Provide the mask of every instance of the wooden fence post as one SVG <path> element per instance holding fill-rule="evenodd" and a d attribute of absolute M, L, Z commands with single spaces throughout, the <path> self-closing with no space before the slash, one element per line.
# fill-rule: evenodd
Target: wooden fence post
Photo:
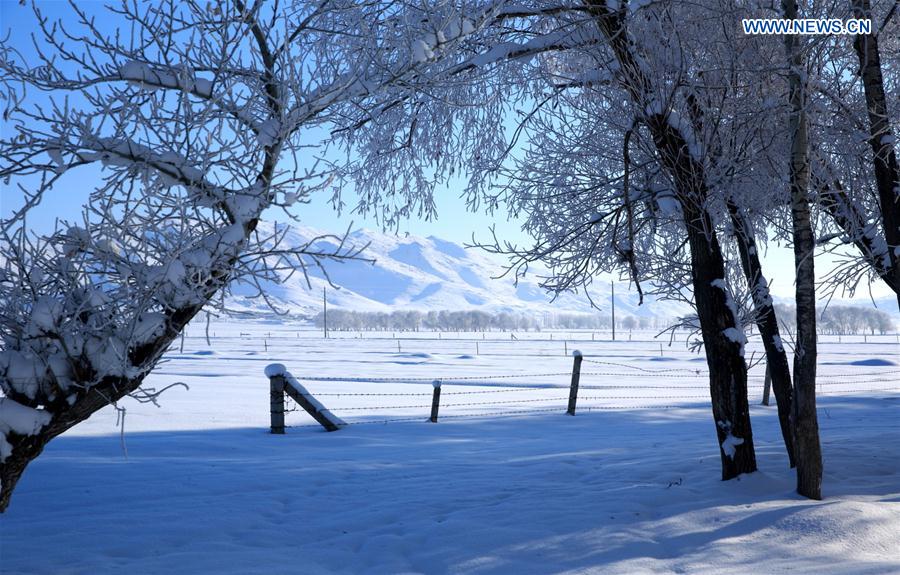
<path fill-rule="evenodd" d="M 265 374 L 270 380 L 270 392 L 271 432 L 277 434 L 284 434 L 284 398 L 286 394 L 328 431 L 336 431 L 348 424 L 328 410 L 317 400 L 295 379 L 286 370 L 283 364 L 269 364 L 265 369 Z"/>
<path fill-rule="evenodd" d="M 577 397 L 580 378 L 580 371 L 583 358 L 581 352 L 577 350 L 573 351 L 574 361 L 570 389 L 570 393 L 568 403 L 567 414 L 574 416 L 576 407 Z"/>
<path fill-rule="evenodd" d="M 276 375 L 270 378 L 270 425 L 272 434 L 285 434 L 284 417 L 284 387 L 285 383 L 283 375 Z"/>
<path fill-rule="evenodd" d="M 437 422 L 438 418 L 439 407 L 441 391 L 441 380 L 434 380 L 433 385 L 434 389 L 433 393 L 433 397 L 431 409 L 430 422 L 435 423 Z"/>
<path fill-rule="evenodd" d="M 771 376 L 770 371 L 768 364 L 767 364 L 765 373 L 764 384 L 764 389 L 763 394 L 762 405 L 767 406 L 771 405 L 770 404 Z"/>

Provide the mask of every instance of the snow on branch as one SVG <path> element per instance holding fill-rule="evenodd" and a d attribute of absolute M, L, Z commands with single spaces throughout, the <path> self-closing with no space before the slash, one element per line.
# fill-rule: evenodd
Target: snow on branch
<path fill-rule="evenodd" d="M 189 69 L 164 69 L 141 62 L 130 61 L 119 67 L 119 72 L 122 79 L 134 84 L 141 88 L 155 89 L 160 88 L 169 88 L 181 90 L 203 98 L 212 98 L 212 80 L 196 77 Z"/>
<path fill-rule="evenodd" d="M 0 397 L 0 462 L 6 460 L 12 452 L 12 446 L 7 439 L 8 434 L 13 433 L 22 436 L 36 435 L 51 419 L 51 414 L 44 410 L 32 408 L 18 403 L 12 399 Z"/>

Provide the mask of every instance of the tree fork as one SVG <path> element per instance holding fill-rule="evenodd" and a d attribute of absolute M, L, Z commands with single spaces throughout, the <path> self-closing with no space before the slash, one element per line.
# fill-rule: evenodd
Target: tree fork
<path fill-rule="evenodd" d="M 776 314 L 759 258 L 752 225 L 732 197 L 728 196 L 725 200 L 736 239 L 743 273 L 747 281 L 754 306 L 757 324 L 762 338 L 767 360 L 766 379 L 766 405 L 768 405 L 769 385 L 774 378 L 777 408 L 784 444 L 788 455 L 791 469 L 795 466 L 795 458 L 791 425 L 792 384 L 787 355 L 781 342 Z M 698 133 L 703 133 L 705 112 L 694 94 L 689 94 L 686 99 L 694 128 Z M 715 162 L 721 158 L 721 148 L 715 145 L 709 153 Z"/>

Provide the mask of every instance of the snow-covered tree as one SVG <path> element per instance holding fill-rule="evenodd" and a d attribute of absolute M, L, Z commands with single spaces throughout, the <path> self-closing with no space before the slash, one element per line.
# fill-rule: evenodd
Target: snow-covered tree
<path fill-rule="evenodd" d="M 515 273 L 526 273 L 531 262 L 541 262 L 552 270 L 542 285 L 552 291 L 585 289 L 599 272 L 618 270 L 642 288 L 693 303 L 710 367 L 712 397 L 725 478 L 753 468 L 742 346 L 744 322 L 732 295 L 740 290 L 730 269 L 739 269 L 754 311 L 748 318 L 759 326 L 773 379 L 785 443 L 793 463 L 792 377 L 758 250 L 772 237 L 798 244 L 793 229 L 803 230 L 804 318 L 815 318 L 812 260 L 819 205 L 832 217 L 831 228 L 820 227 L 822 250 L 854 242 L 864 256 L 832 274 L 833 287 L 864 265 L 890 284 L 897 242 L 889 240 L 895 227 L 877 220 L 900 203 L 879 201 L 860 173 L 871 167 L 864 148 L 878 135 L 875 172 L 890 165 L 891 123 L 879 104 L 894 87 L 889 81 L 881 90 L 858 84 L 836 61 L 854 52 L 846 37 L 823 38 L 805 48 L 805 70 L 786 57 L 781 39 L 742 35 L 738 24 L 743 17 L 784 17 L 783 6 L 716 0 L 694 2 L 588 1 L 576 2 L 532 2 L 506 6 L 480 37 L 484 47 L 456 70 L 457 83 L 397 104 L 355 137 L 357 141 L 397 141 L 392 154 L 363 154 L 359 167 L 375 174 L 363 188 L 367 198 L 386 187 L 431 186 L 461 173 L 469 180 L 468 199 L 472 208 L 504 208 L 523 218 L 534 244 L 514 247 L 497 238 L 484 247 L 512 256 Z M 828 113 L 852 93 L 864 136 L 848 147 L 846 121 L 827 131 Z M 848 17 L 869 10 L 869 3 L 853 2 L 836 11 L 833 3 L 804 2 L 804 17 Z M 872 68 L 872 36 L 856 38 L 856 53 L 867 55 L 861 66 Z M 890 3 L 881 3 L 880 30 L 892 29 Z M 814 352 L 804 366 L 804 390 L 814 378 Z M 796 143 L 800 117 L 813 127 Z M 798 79 L 805 89 L 798 104 Z"/>
<path fill-rule="evenodd" d="M 815 137 L 811 143 L 811 181 L 817 194 L 817 200 L 831 220 L 833 232 L 824 235 L 832 249 L 850 245 L 856 247 L 856 257 L 851 257 L 842 249 L 845 261 L 828 275 L 833 291 L 852 292 L 872 278 L 878 278 L 896 293 L 900 304 L 900 170 L 897 159 L 897 134 L 900 128 L 900 85 L 894 80 L 900 73 L 900 9 L 893 0 L 848 0 L 838 6 L 838 16 L 870 19 L 873 27 L 872 34 L 835 37 L 826 41 L 827 55 L 816 69 L 816 81 L 810 84 L 809 102 L 821 120 L 814 124 Z"/>
<path fill-rule="evenodd" d="M 529 263 L 538 260 L 552 269 L 543 286 L 555 292 L 586 287 L 598 272 L 619 269 L 636 281 L 660 280 L 669 296 L 687 298 L 696 306 L 708 363 L 715 425 L 725 479 L 756 468 L 747 403 L 743 329 L 727 282 L 724 254 L 719 238 L 726 209 L 725 183 L 752 177 L 741 164 L 743 146 L 755 153 L 764 146 L 753 127 L 752 110 L 737 108 L 738 99 L 721 88 L 742 84 L 724 75 L 707 81 L 713 87 L 703 91 L 699 75 L 722 69 L 723 58 L 733 57 L 732 67 L 739 76 L 745 54 L 716 54 L 719 44 L 708 42 L 709 19 L 714 16 L 724 23 L 735 13 L 715 14 L 724 3 L 585 2 L 563 3 L 535 2 L 506 9 L 482 35 L 485 48 L 458 69 L 458 84 L 396 106 L 356 138 L 399 139 L 411 143 L 389 156 L 364 155 L 359 165 L 378 174 L 363 190 L 374 195 L 386 182 L 417 183 L 429 175 L 437 180 L 462 171 L 468 176 L 471 206 L 505 207 L 524 218 L 535 243 L 522 249 L 496 242 L 493 248 L 517 258 L 516 273 L 524 273 Z M 724 112 L 704 118 L 691 117 L 699 97 L 715 99 L 709 110 L 725 104 Z M 712 161 L 713 135 L 721 135 L 721 161 Z M 758 206 L 776 205 L 767 193 Z M 510 110 L 518 120 L 510 127 L 505 120 Z M 442 125 L 438 133 L 420 127 Z"/>
<path fill-rule="evenodd" d="M 126 395 L 152 400 L 155 390 L 140 390 L 142 382 L 187 323 L 235 279 L 274 278 L 279 268 L 302 269 L 324 257 L 356 257 L 359 251 L 340 242 L 337 250 L 320 254 L 310 245 L 286 252 L 279 247 L 279 235 L 260 237 L 256 225 L 264 209 L 304 202 L 312 191 L 329 185 L 330 173 L 309 160 L 318 131 L 341 127 L 348 108 L 366 115 L 427 86 L 432 79 L 428 70 L 472 33 L 485 13 L 466 2 L 436 4 L 342 0 L 264 2 L 179 0 L 125 1 L 103 8 L 104 18 L 95 19 L 91 6 L 72 0 L 67 18 L 55 21 L 35 6 L 34 17 L 39 29 L 32 52 L 4 40 L 0 45 L 4 128 L 0 148 L 0 178 L 24 196 L 22 207 L 2 224 L 0 256 L 0 391 L 0 510 L 4 509 L 22 472 L 51 439 Z M 30 209 L 73 186 L 93 188 L 83 214 L 63 214 L 52 234 L 34 234 L 26 224 Z"/>

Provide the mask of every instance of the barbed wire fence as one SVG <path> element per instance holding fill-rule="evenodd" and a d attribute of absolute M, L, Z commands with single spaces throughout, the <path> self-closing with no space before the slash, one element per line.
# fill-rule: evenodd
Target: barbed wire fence
<path fill-rule="evenodd" d="M 441 420 L 473 418 L 492 419 L 554 413 L 575 413 L 575 398 L 579 403 L 577 412 L 628 410 L 662 410 L 703 408 L 709 406 L 708 370 L 681 368 L 654 369 L 578 356 L 572 371 L 555 372 L 435 377 L 384 377 L 285 375 L 296 384 L 292 394 L 321 407 L 325 411 L 349 415 L 352 419 L 340 419 L 341 425 L 366 425 L 429 421 L 428 414 L 431 409 L 431 421 L 437 421 L 438 406 L 442 409 Z M 900 369 L 846 373 L 822 373 L 817 378 L 818 394 L 826 396 L 859 393 L 900 393 Z M 420 386 L 423 391 L 380 391 L 334 390 L 325 385 L 311 393 L 299 381 L 319 384 L 390 384 Z M 621 378 L 638 379 L 679 379 L 680 384 L 636 383 L 581 385 L 581 379 L 621 381 Z M 285 413 L 303 411 L 295 400 L 285 394 L 281 417 L 282 425 Z M 602 371 L 579 371 L 582 362 L 605 367 Z M 748 383 L 748 393 L 762 393 L 763 383 Z M 747 381 L 760 381 L 764 375 L 750 373 Z M 328 398 L 329 408 L 325 410 L 317 398 Z M 301 424 L 282 427 L 317 427 L 317 423 Z M 559 383 L 534 381 L 559 377 Z M 273 421 L 278 408 L 273 398 Z M 353 403 L 348 405 L 340 400 L 351 398 Z M 439 403 L 441 396 L 449 401 Z M 622 402 L 639 402 L 626 405 Z M 409 411 L 421 411 L 414 415 Z"/>

